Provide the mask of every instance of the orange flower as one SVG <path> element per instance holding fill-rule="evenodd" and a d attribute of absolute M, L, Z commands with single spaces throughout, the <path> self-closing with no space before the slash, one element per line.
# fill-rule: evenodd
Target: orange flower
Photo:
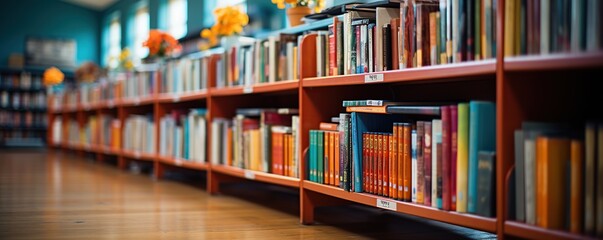
<path fill-rule="evenodd" d="M 44 86 L 45 85 L 47 86 L 59 84 L 63 81 L 64 77 L 64 75 L 58 68 L 54 67 L 49 67 L 51 68 L 46 69 L 43 75 Z"/>
<path fill-rule="evenodd" d="M 226 6 L 228 7 L 218 8 L 213 11 L 216 20 L 214 25 L 209 29 L 204 29 L 201 33 L 201 37 L 206 39 L 209 41 L 209 45 L 213 46 L 217 44 L 219 36 L 229 36 L 235 34 L 239 34 L 243 32 L 243 27 L 247 25 L 249 21 L 249 17 L 244 13 L 237 7 L 231 6 Z"/>
<path fill-rule="evenodd" d="M 164 56 L 182 48 L 176 39 L 168 33 L 163 32 L 155 29 L 152 30 L 150 30 L 148 39 L 142 44 L 149 49 L 149 55 L 153 56 L 154 55 Z"/>

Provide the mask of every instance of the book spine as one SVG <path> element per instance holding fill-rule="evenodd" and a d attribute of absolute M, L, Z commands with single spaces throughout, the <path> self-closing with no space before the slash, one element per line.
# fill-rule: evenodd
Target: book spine
<path fill-rule="evenodd" d="M 390 24 L 387 24 L 383 26 L 382 33 L 382 38 L 383 44 L 382 42 L 383 50 L 383 71 L 392 70 L 392 52 L 391 47 L 392 49 L 391 40 L 391 28 Z"/>
<path fill-rule="evenodd" d="M 344 73 L 344 63 L 343 58 L 344 60 L 343 43 L 343 23 L 338 21 L 333 21 L 336 22 L 336 56 L 337 54 L 336 59 L 337 69 L 336 74 L 339 75 L 343 75 Z"/>
<path fill-rule="evenodd" d="M 584 137 L 585 141 L 585 163 L 584 168 L 585 172 L 584 195 L 584 233 L 591 235 L 595 233 L 595 208 L 596 204 L 595 200 L 596 190 L 596 169 L 596 154 L 597 150 L 596 139 L 596 123 L 587 123 L 585 127 Z"/>
<path fill-rule="evenodd" d="M 424 138 L 423 136 L 424 143 L 423 145 L 424 149 L 423 153 L 424 163 L 424 205 L 431 206 L 431 202 L 432 176 L 431 177 L 432 171 L 432 163 L 431 159 L 432 153 L 431 155 L 432 147 L 432 121 L 424 121 Z"/>
<path fill-rule="evenodd" d="M 368 183 L 369 185 L 369 164 L 371 151 L 370 144 L 369 139 L 370 141 L 369 134 L 367 133 L 363 133 L 363 172 L 363 182 L 362 180 L 363 185 L 363 189 L 367 190 L 368 191 L 370 189 Z"/>
<path fill-rule="evenodd" d="M 407 123 L 403 125 L 403 161 L 404 173 L 403 177 L 404 181 L 404 194 L 403 200 L 407 202 L 411 202 L 411 172 L 412 174 L 411 165 L 411 160 L 412 156 L 411 149 L 411 124 Z"/>
<path fill-rule="evenodd" d="M 397 178 L 398 190 L 398 199 L 400 200 L 404 200 L 404 130 L 404 123 L 399 123 L 397 127 L 398 128 L 397 133 L 398 133 L 397 140 L 398 144 L 397 148 L 398 154 L 397 158 L 398 172 Z"/>
<path fill-rule="evenodd" d="M 417 176 L 415 181 L 416 183 L 416 203 L 420 204 L 424 204 L 424 198 L 425 184 L 424 177 L 425 179 L 424 172 L 424 129 L 425 121 L 417 121 L 416 145 L 416 149 L 417 161 L 416 170 Z"/>
<path fill-rule="evenodd" d="M 334 150 L 335 170 L 334 174 L 335 174 L 334 178 L 335 182 L 335 186 L 341 186 L 340 173 L 341 175 L 341 169 L 340 146 L 340 136 L 339 132 L 336 132 L 334 138 L 335 149 Z"/>
<path fill-rule="evenodd" d="M 583 143 L 579 140 L 571 140 L 570 167 L 570 215 L 569 213 L 570 222 L 569 220 L 570 225 L 569 230 L 573 233 L 579 234 L 582 232 L 583 222 L 583 202 L 584 190 L 583 192 L 584 183 L 583 178 L 584 180 L 583 169 L 584 164 Z"/>
<path fill-rule="evenodd" d="M 392 145 L 390 148 L 391 153 L 390 162 L 390 191 L 391 197 L 395 199 L 399 199 L 398 196 L 398 190 L 397 192 L 398 186 L 398 177 L 397 179 L 398 173 L 398 164 L 397 160 L 398 156 L 398 147 L 397 149 L 398 141 L 398 123 L 393 123 L 392 130 Z"/>
<path fill-rule="evenodd" d="M 441 134 L 442 142 L 441 147 L 442 145 L 442 155 L 441 157 L 442 161 L 441 165 L 442 167 L 441 171 L 442 207 L 445 210 L 450 210 L 451 198 L 450 186 L 451 158 L 450 153 L 451 155 L 451 139 L 450 132 L 451 128 L 450 124 L 451 124 L 450 106 L 442 106 L 441 109 L 442 133 Z"/>
<path fill-rule="evenodd" d="M 442 178 L 441 177 L 441 120 L 437 119 L 432 120 L 432 139 L 431 147 L 432 159 L 431 157 L 432 165 L 432 175 L 431 179 L 432 179 L 431 193 L 432 197 L 431 206 L 437 208 L 441 203 L 441 194 L 438 194 L 438 187 L 441 191 L 441 182 L 437 181 Z"/>
<path fill-rule="evenodd" d="M 335 25 L 329 25 L 328 28 L 329 33 L 328 37 L 329 41 L 329 56 L 330 54 L 329 63 L 329 76 L 332 76 L 337 74 L 337 47 L 336 34 Z"/>
<path fill-rule="evenodd" d="M 449 183 L 450 189 L 451 198 L 450 211 L 456 211 L 457 199 L 457 165 L 458 143 L 458 109 L 457 105 L 452 105 L 450 108 L 450 137 L 451 135 L 450 144 L 450 149 L 451 147 L 450 154 L 450 185 Z"/>
<path fill-rule="evenodd" d="M 385 149 L 383 147 L 384 139 L 385 135 L 383 133 L 379 133 L 377 136 L 377 145 L 378 151 L 377 151 L 376 172 L 376 178 L 377 182 L 376 187 L 377 187 L 376 192 L 378 195 L 383 196 L 383 187 L 384 183 L 383 179 L 384 175 L 383 166 L 383 158 Z"/>
<path fill-rule="evenodd" d="M 417 171 L 417 132 L 416 130 L 412 130 L 411 135 L 411 202 L 416 203 L 417 203 Z"/>

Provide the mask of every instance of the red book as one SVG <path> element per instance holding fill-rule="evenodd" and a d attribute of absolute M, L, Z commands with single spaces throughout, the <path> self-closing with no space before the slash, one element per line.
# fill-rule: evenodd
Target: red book
<path fill-rule="evenodd" d="M 398 37 L 400 18 L 394 18 L 390 20 L 391 31 L 391 36 L 392 56 L 392 69 L 397 70 L 395 69 L 399 69 L 399 60 L 398 56 L 399 52 L 398 47 Z"/>
<path fill-rule="evenodd" d="M 451 161 L 451 142 L 450 144 L 451 136 L 451 126 L 450 106 L 441 106 L 442 138 L 442 167 L 441 171 L 442 181 L 442 208 L 447 211 L 450 210 L 451 200 L 451 189 L 450 183 Z"/>
<path fill-rule="evenodd" d="M 404 187 L 403 200 L 407 202 L 411 202 L 411 173 L 412 175 L 411 162 L 411 124 L 405 123 L 403 126 L 403 167 L 404 165 L 403 183 Z"/>
<path fill-rule="evenodd" d="M 456 196 L 457 192 L 456 188 L 457 182 L 457 154 L 458 144 L 457 140 L 458 126 L 458 105 L 450 105 L 450 129 L 451 137 L 450 144 L 451 142 L 450 169 L 450 182 L 451 202 L 450 211 L 456 211 Z"/>
<path fill-rule="evenodd" d="M 425 121 L 424 124 L 424 138 L 423 136 L 424 142 L 423 146 L 424 148 L 423 156 L 424 166 L 424 189 L 425 187 L 424 196 L 424 205 L 431 206 L 432 196 L 431 197 L 432 187 L 432 159 L 431 161 L 432 155 L 432 142 L 431 138 L 432 128 L 432 121 Z"/>
<path fill-rule="evenodd" d="M 369 178 L 369 160 L 370 156 L 369 139 L 369 134 L 367 133 L 363 133 L 363 161 L 363 171 L 362 169 L 363 177 L 363 182 L 362 180 L 364 192 L 368 192 L 369 190 L 369 184 L 368 186 Z"/>
<path fill-rule="evenodd" d="M 337 70 L 336 55 L 337 42 L 336 39 L 336 24 L 334 19 L 334 24 L 329 25 L 328 28 L 329 51 L 329 64 L 328 75 L 331 76 L 335 75 L 337 73 L 336 68 Z"/>
<path fill-rule="evenodd" d="M 321 130 L 330 131 L 338 131 L 338 124 L 334 123 L 321 122 L 319 125 L 319 129 Z M 289 115 L 289 119 L 291 118 Z"/>

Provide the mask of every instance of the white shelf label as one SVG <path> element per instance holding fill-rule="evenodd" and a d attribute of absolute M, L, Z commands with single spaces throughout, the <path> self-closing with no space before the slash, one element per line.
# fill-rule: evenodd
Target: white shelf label
<path fill-rule="evenodd" d="M 140 159 L 140 152 L 136 151 L 134 152 L 134 156 L 136 159 Z"/>
<path fill-rule="evenodd" d="M 383 74 L 367 74 L 369 75 L 365 75 L 365 83 L 382 82 L 383 82 L 384 78 L 383 79 Z"/>
<path fill-rule="evenodd" d="M 134 101 L 134 105 L 138 106 L 140 103 L 140 99 L 139 98 L 135 98 Z"/>
<path fill-rule="evenodd" d="M 383 199 L 376 199 L 376 205 L 377 207 L 394 211 L 398 210 L 397 209 L 397 205 L 395 202 Z"/>
<path fill-rule="evenodd" d="M 114 106 L 114 101 L 112 100 L 110 100 L 107 102 L 108 108 L 113 108 Z"/>
<path fill-rule="evenodd" d="M 243 93 L 246 94 L 253 93 L 253 86 L 245 86 L 243 89 Z"/>
<path fill-rule="evenodd" d="M 255 179 L 255 175 L 252 171 L 246 170 L 244 170 L 244 177 L 247 179 L 253 180 Z"/>
<path fill-rule="evenodd" d="M 172 98 L 173 102 L 179 102 L 180 100 L 180 95 L 178 94 L 174 94 Z"/>

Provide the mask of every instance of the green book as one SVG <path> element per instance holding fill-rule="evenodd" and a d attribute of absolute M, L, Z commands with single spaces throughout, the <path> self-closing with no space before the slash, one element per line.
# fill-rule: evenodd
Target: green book
<path fill-rule="evenodd" d="M 315 130 L 310 130 L 309 133 L 309 149 L 307 167 L 307 171 L 308 177 L 307 175 L 308 180 L 313 181 L 315 181 L 315 175 L 314 171 L 315 171 L 314 165 L 316 152 L 315 139 Z"/>
<path fill-rule="evenodd" d="M 318 184 L 319 183 L 324 183 L 324 177 L 323 179 L 324 173 L 324 131 L 323 131 L 318 130 L 316 135 L 317 147 L 317 152 L 316 156 L 317 160 L 316 163 L 317 173 L 316 175 Z"/>

